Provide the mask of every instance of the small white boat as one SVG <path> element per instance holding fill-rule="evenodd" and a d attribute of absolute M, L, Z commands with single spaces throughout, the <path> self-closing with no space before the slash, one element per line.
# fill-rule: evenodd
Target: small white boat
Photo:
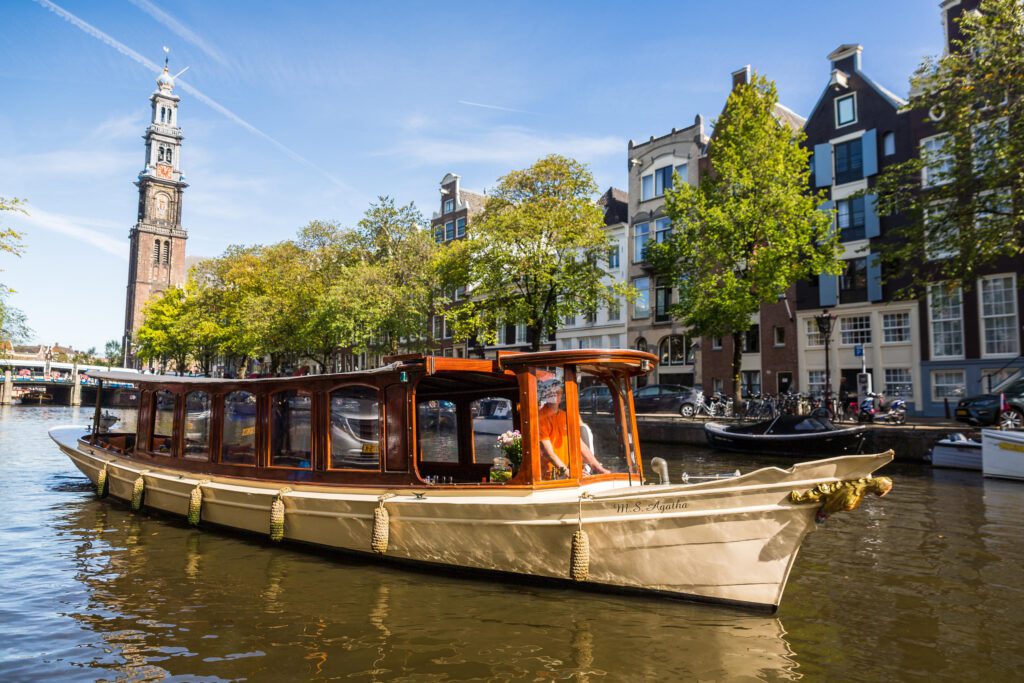
<path fill-rule="evenodd" d="M 984 476 L 988 477 L 1024 480 L 1024 432 L 987 429 L 982 431 L 982 467 Z"/>
<path fill-rule="evenodd" d="M 971 440 L 960 433 L 952 433 L 944 439 L 938 441 L 932 449 L 931 454 L 932 467 L 975 470 L 980 471 L 982 467 L 982 442 Z"/>

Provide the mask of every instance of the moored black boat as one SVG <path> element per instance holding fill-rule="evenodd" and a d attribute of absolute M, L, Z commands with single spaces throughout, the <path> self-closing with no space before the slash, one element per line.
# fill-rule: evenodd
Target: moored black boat
<path fill-rule="evenodd" d="M 753 424 L 730 424 L 710 422 L 705 425 L 705 435 L 710 446 L 715 449 L 750 453 L 816 458 L 825 455 L 860 453 L 866 437 L 866 426 L 860 425 L 839 428 L 826 418 L 794 415 L 782 415 L 773 419 Z"/>

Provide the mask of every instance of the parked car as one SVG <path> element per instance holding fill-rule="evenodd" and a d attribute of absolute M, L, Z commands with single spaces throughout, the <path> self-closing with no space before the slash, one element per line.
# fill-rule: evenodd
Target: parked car
<path fill-rule="evenodd" d="M 688 417 L 692 416 L 698 399 L 697 392 L 694 388 L 680 385 L 666 384 L 656 384 L 639 388 L 634 394 L 634 405 L 637 413 L 674 413 Z"/>
<path fill-rule="evenodd" d="M 609 387 L 602 385 L 594 385 L 581 390 L 579 394 L 579 408 L 581 412 L 610 412 L 612 403 L 612 396 Z"/>
<path fill-rule="evenodd" d="M 955 412 L 956 420 L 974 425 L 994 425 L 1000 417 L 1000 396 L 1005 397 L 1009 410 L 1003 412 L 1000 422 L 1003 427 L 1011 429 L 1024 429 L 1024 379 L 1018 374 L 993 388 L 991 392 L 977 396 L 962 399 L 958 402 Z"/>

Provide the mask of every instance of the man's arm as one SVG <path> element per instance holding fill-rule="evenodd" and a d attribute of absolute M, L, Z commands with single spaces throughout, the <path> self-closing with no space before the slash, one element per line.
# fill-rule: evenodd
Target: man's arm
<path fill-rule="evenodd" d="M 580 448 L 584 463 L 589 464 L 594 472 L 601 474 L 610 473 L 610 471 L 598 462 L 596 458 L 585 442 L 581 438 L 580 443 Z"/>

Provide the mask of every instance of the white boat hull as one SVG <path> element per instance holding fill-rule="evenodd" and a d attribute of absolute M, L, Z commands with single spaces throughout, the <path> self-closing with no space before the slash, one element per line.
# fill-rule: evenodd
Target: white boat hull
<path fill-rule="evenodd" d="M 932 467 L 974 470 L 978 471 L 982 470 L 982 444 L 971 441 L 961 441 L 957 442 L 941 440 L 933 447 L 931 454 Z"/>
<path fill-rule="evenodd" d="M 984 476 L 988 477 L 1024 480 L 1024 432 L 987 429 L 982 431 L 982 467 Z"/>
<path fill-rule="evenodd" d="M 390 521 L 386 557 L 433 564 L 570 581 L 571 540 L 580 523 L 580 493 L 591 495 L 582 502 L 582 526 L 590 540 L 588 584 L 610 588 L 663 592 L 686 598 L 776 608 L 804 536 L 815 528 L 816 505 L 790 503 L 790 491 L 807 491 L 818 484 L 865 477 L 892 459 L 891 453 L 876 455 L 848 456 L 798 464 L 791 469 L 765 468 L 736 478 L 687 485 L 629 486 L 624 482 L 604 482 L 577 489 L 476 489 L 471 486 L 421 488 L 422 498 L 407 490 L 290 484 L 292 491 L 283 496 L 285 510 L 284 539 L 346 551 L 370 553 L 375 510 L 384 494 Z M 106 463 L 109 496 L 130 501 L 134 482 L 142 475 L 145 485 L 144 507 L 186 516 L 191 492 L 202 480 L 202 523 L 267 534 L 272 504 L 283 484 L 225 477 L 203 477 L 170 468 L 162 469 L 110 454 L 78 441 L 84 430 L 64 427 L 51 430 L 51 437 L 93 483 Z"/>

